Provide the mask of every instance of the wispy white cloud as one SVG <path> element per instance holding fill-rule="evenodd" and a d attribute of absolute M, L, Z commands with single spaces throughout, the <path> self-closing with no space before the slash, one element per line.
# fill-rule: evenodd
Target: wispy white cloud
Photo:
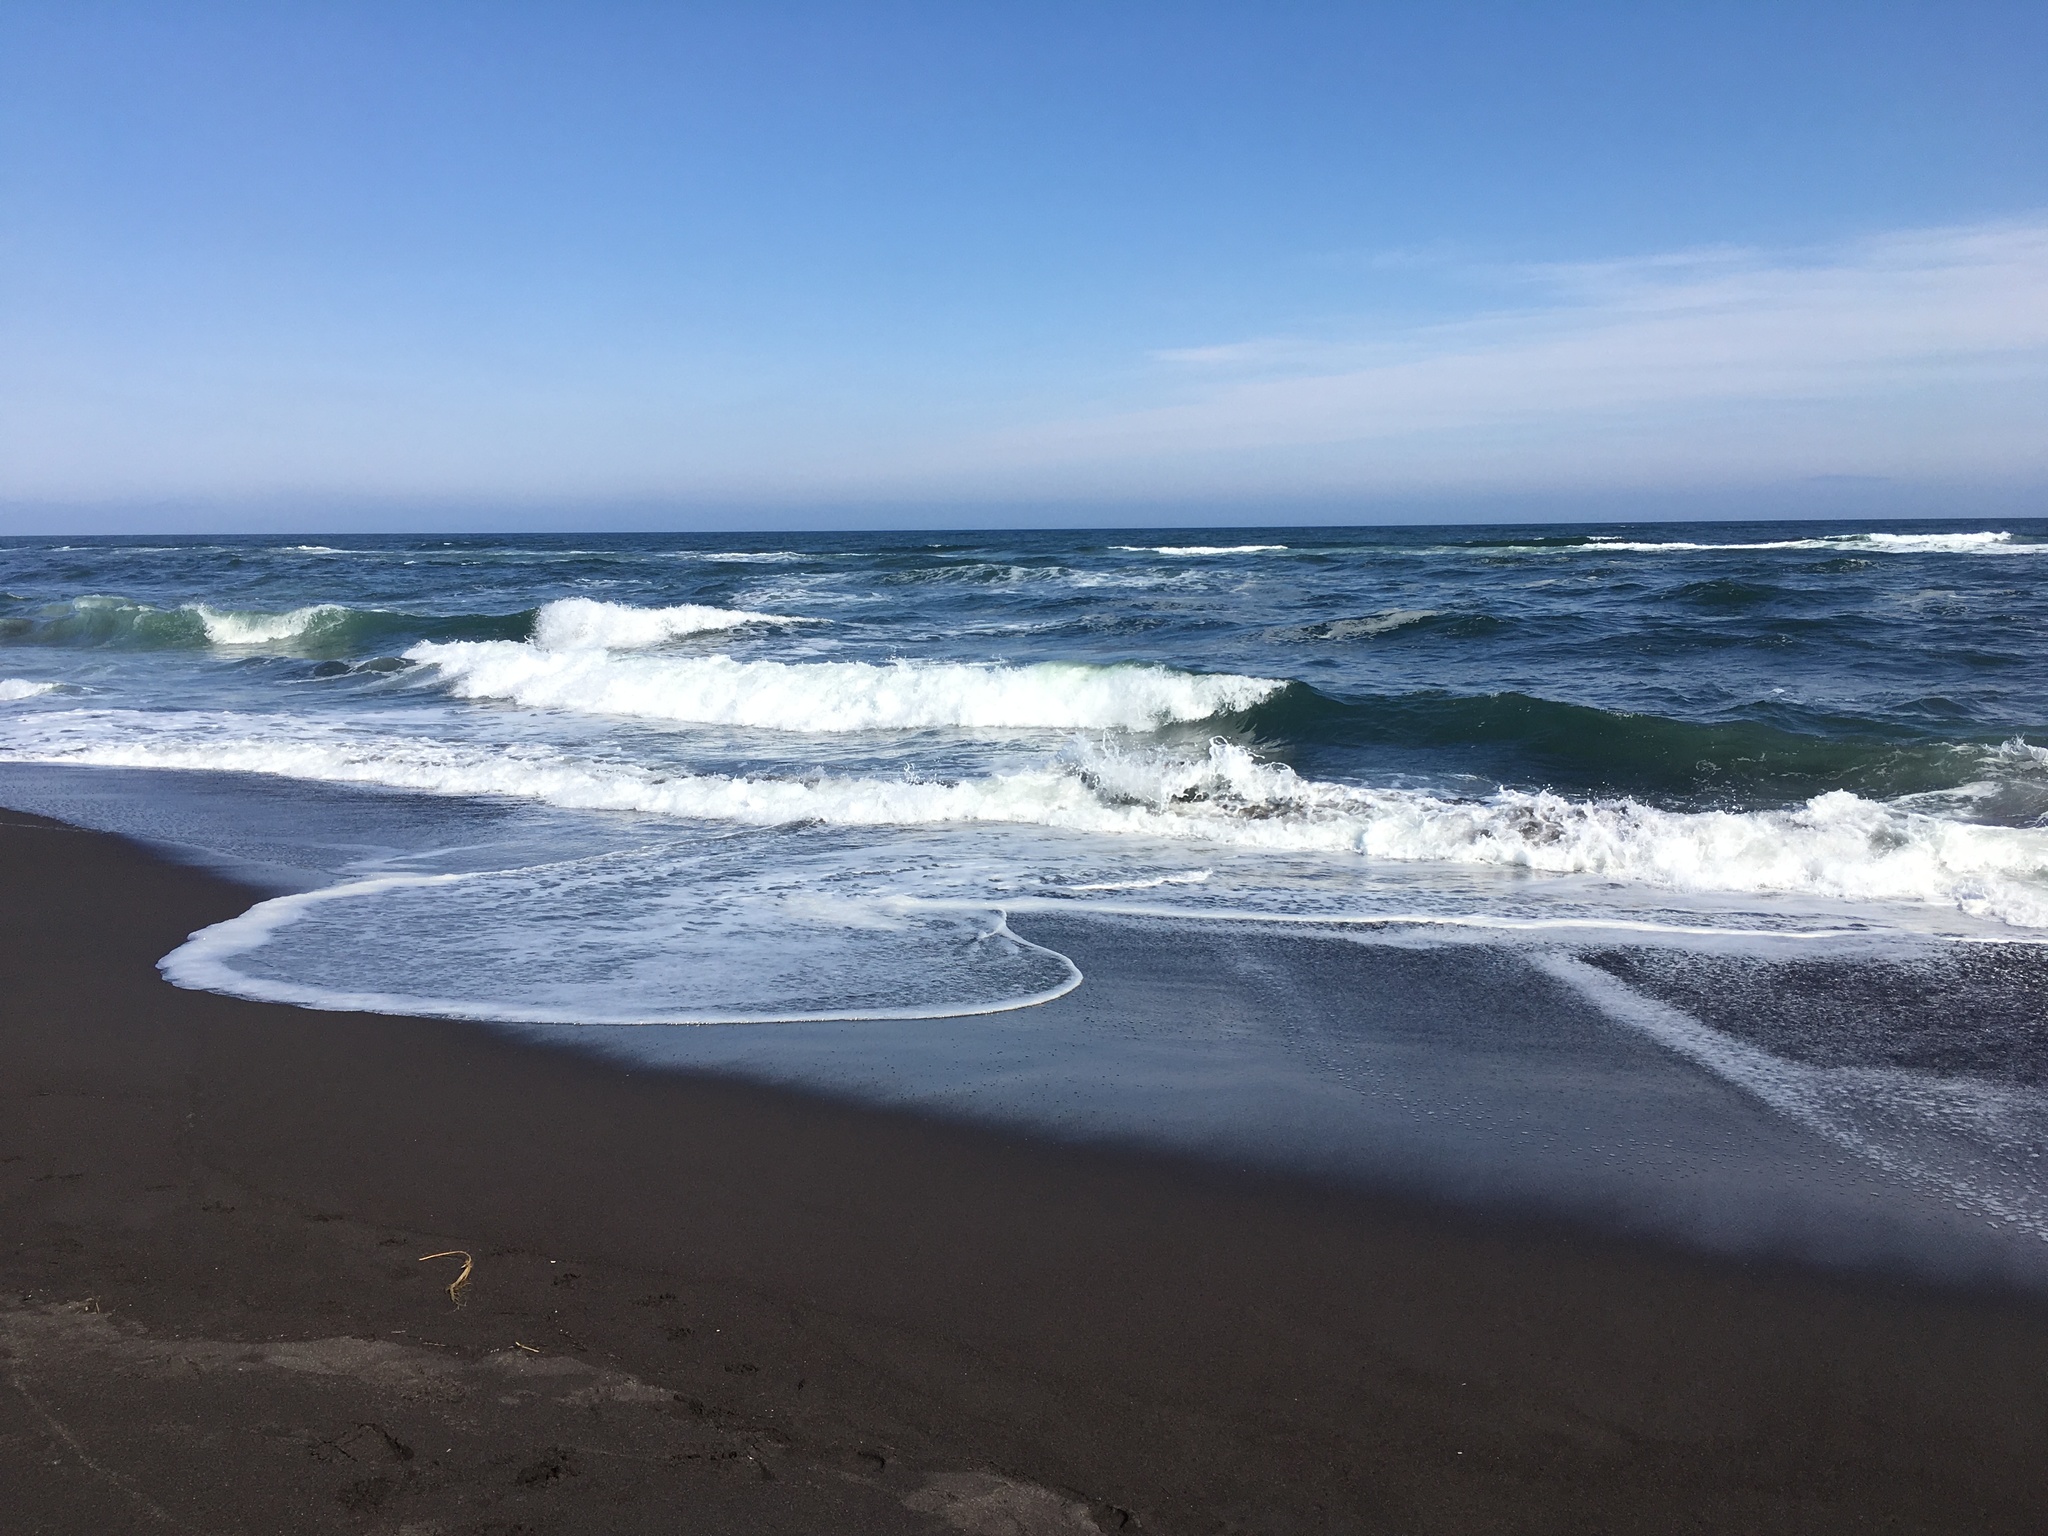
<path fill-rule="evenodd" d="M 1705 487 L 1828 477 L 2048 487 L 2048 215 L 2029 220 L 1891 233 L 1820 251 L 1718 249 L 1454 275 L 1462 292 L 1484 278 L 1493 301 L 1454 320 L 1189 339 L 1112 365 L 1034 376 L 1029 395 L 995 365 L 950 375 L 957 358 L 898 359 L 868 386 L 855 359 L 836 385 L 787 366 L 751 383 L 664 344 L 501 358 L 493 347 L 265 319 L 249 333 L 129 344 L 24 301 L 0 305 L 0 501 L 278 494 L 765 501 L 1166 497 Z M 1351 266 L 1364 303 L 1387 279 L 1362 261 Z"/>
<path fill-rule="evenodd" d="M 2048 470 L 2048 429 L 2040 412 L 2048 382 L 2048 220 L 1898 232 L 1825 251 L 1717 250 L 1524 269 L 1512 275 L 1529 300 L 1476 318 L 1365 335 L 1252 338 L 1157 351 L 1159 402 L 1039 425 L 986 439 L 989 462 L 1089 478 L 1124 467 L 1226 477 L 1424 484 L 1564 474 L 1696 472 L 1710 442 L 1725 472 L 1741 478 L 1746 453 L 1761 473 L 2006 473 Z"/>

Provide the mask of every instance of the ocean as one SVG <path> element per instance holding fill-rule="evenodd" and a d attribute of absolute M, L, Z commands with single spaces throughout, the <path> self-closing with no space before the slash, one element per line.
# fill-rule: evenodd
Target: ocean
<path fill-rule="evenodd" d="M 2048 1055 L 2035 957 L 2048 929 L 2048 521 L 976 533 L 0 540 L 0 802 L 143 838 L 236 871 L 268 898 L 164 957 L 174 984 L 299 1005 L 578 1028 L 646 1061 L 730 1061 L 822 1082 L 870 1081 L 909 1021 L 1006 1017 L 1087 990 L 1087 969 L 1054 938 L 1084 921 L 1237 942 L 1253 928 L 1417 951 L 1498 952 L 1723 1083 L 1997 1230 L 2047 1238 Z M 1346 1081 L 1343 1047 L 1325 1043 L 1290 1067 L 1308 1085 Z M 780 1031 L 648 1030 L 645 1025 L 763 1024 Z"/>

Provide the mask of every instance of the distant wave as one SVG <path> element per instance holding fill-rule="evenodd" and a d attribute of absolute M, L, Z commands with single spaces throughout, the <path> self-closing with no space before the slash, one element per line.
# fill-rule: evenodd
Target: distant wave
<path fill-rule="evenodd" d="M 1757 542 L 1644 541 L 1592 536 L 1579 540 L 1552 540 L 1537 544 L 1500 546 L 1504 548 L 1559 551 L 1655 553 L 1680 552 L 1823 550 L 1901 554 L 1999 554 L 2022 555 L 2048 553 L 2048 543 L 2017 543 L 2008 531 L 1983 531 L 1966 533 L 1938 534 L 1864 533 Z"/>
<path fill-rule="evenodd" d="M 753 626 L 817 622 L 789 616 L 696 605 L 644 608 L 584 598 L 563 599 L 537 608 L 497 614 L 423 615 L 325 602 L 283 610 L 240 609 L 205 601 L 167 609 L 117 596 L 91 595 L 37 606 L 21 605 L 0 620 L 0 640 L 61 646 L 148 649 L 198 648 L 311 650 L 344 653 L 390 639 L 531 639 L 546 649 L 637 649 L 687 635 Z"/>
<path fill-rule="evenodd" d="M 1473 798 L 1317 781 L 1220 740 L 1196 756 L 1078 744 L 1041 769 L 944 782 L 820 775 L 804 778 L 667 775 L 532 750 L 515 757 L 474 745 L 380 736 L 293 735 L 290 723 L 223 714 L 171 723 L 150 714 L 80 711 L 42 730 L 16 728 L 6 758 L 114 766 L 228 770 L 458 795 L 509 796 L 578 809 L 633 811 L 765 827 L 811 822 L 853 826 L 1019 823 L 1095 834 L 1400 863 L 1432 862 L 1581 875 L 1688 893 L 1799 895 L 1943 907 L 2029 929 L 2048 928 L 2048 829 L 1978 825 L 1833 790 L 1789 809 L 1750 812 L 1661 810 L 1626 797 L 1578 800 L 1546 792 L 1504 790 Z"/>
<path fill-rule="evenodd" d="M 548 603 L 537 611 L 533 626 L 533 643 L 543 649 L 558 651 L 587 648 L 632 649 L 649 647 L 686 635 L 731 630 L 754 625 L 785 625 L 814 622 L 789 616 L 688 604 L 656 608 L 643 608 L 584 598 L 569 598 Z"/>
<path fill-rule="evenodd" d="M 0 642 L 83 649 L 148 650 L 182 649 L 269 650 L 300 654 L 351 654 L 394 641 L 401 645 L 427 638 L 514 638 L 529 634 L 537 615 L 531 609 L 505 614 L 422 615 L 328 603 L 313 604 L 282 611 L 232 608 L 206 602 L 165 608 L 113 595 L 87 595 L 57 602 L 13 605 L 0 618 Z"/>
<path fill-rule="evenodd" d="M 1422 625 L 1443 617 L 1436 609 L 1392 610 L 1374 614 L 1328 620 L 1302 625 L 1274 627 L 1263 632 L 1263 638 L 1277 642 L 1339 641 L 1371 638 Z M 1475 620 L 1484 627 L 1496 627 L 1498 621 L 1489 621 L 1480 616 L 1463 616 L 1468 624 Z"/>
<path fill-rule="evenodd" d="M 52 692 L 59 686 L 53 682 L 41 682 L 15 678 L 0 678 L 0 702 L 9 702 L 23 700 Z"/>
<path fill-rule="evenodd" d="M 711 657 L 620 656 L 604 650 L 553 651 L 514 642 L 418 644 L 406 658 L 433 666 L 458 697 L 506 699 L 523 706 L 692 724 L 716 724 L 785 731 L 834 732 L 944 728 L 991 729 L 1151 728 L 1243 711 L 1286 686 L 1275 679 L 1180 672 L 1158 665 L 1098 666 L 1055 662 L 1021 666 L 913 661 L 796 663 Z"/>
<path fill-rule="evenodd" d="M 1112 546 L 1117 552 L 1150 553 L 1174 557 L 1202 557 L 1249 553 L 1284 552 L 1289 547 L 1281 544 L 1245 544 L 1230 546 L 1189 545 L 1175 546 Z"/>

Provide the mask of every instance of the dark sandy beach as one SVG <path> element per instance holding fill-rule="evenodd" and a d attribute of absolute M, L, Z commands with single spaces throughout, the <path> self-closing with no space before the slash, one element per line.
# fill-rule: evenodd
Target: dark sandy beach
<path fill-rule="evenodd" d="M 7 1531 L 814 1532 L 834 1531 L 1505 1532 L 2036 1531 L 2048 1510 L 2048 1314 L 2029 1302 L 1690 1256 L 1567 1227 L 1496 1222 L 1137 1152 L 1058 1145 L 699 1074 L 634 1072 L 462 1023 L 311 1013 L 171 989 L 153 965 L 189 931 L 245 908 L 248 892 L 120 841 L 11 812 L 0 818 L 0 1368 L 0 1506 Z M 459 1309 L 444 1291 L 458 1264 L 420 1254 L 470 1251 L 476 1272 Z"/>

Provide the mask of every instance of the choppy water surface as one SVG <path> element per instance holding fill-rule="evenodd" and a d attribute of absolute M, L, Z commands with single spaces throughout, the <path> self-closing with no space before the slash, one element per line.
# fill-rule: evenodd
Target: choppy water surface
<path fill-rule="evenodd" d="M 404 868 L 274 916 L 234 968 L 313 995 L 318 954 L 366 926 L 387 937 L 389 977 L 359 974 L 352 989 L 471 1010 L 651 1017 L 952 1009 L 1040 993 L 1048 964 L 965 909 L 1038 900 L 1283 915 L 1542 921 L 1607 918 L 1715 928 L 1876 926 L 1984 935 L 2048 933 L 2048 730 L 2041 527 L 1713 527 L 1607 530 L 1398 530 L 1185 535 L 675 537 L 9 542 L 0 554 L 0 750 L 16 761 L 226 770 L 606 813 L 578 833 L 577 858 L 496 870 Z M 731 956 L 773 935 L 774 978 Z M 546 954 L 546 1006 L 512 957 Z"/>
<path fill-rule="evenodd" d="M 303 796 L 290 814 L 173 814 L 175 795 L 105 798 L 98 819 L 294 874 L 295 890 L 199 937 L 165 962 L 179 983 L 315 1005 L 583 1023 L 945 1016 L 1043 1002 L 1077 984 L 1067 956 L 1029 941 L 1024 913 L 1058 911 L 1399 922 L 1399 930 L 1578 945 L 1888 946 L 1897 956 L 1963 941 L 2048 939 L 2048 523 L 1121 533 L 6 541 L 0 544 L 0 763 L 215 774 L 370 792 Z M 1550 967 L 1604 997 L 1619 973 L 1570 958 Z M 53 806 L 19 766 L 0 790 Z"/>

